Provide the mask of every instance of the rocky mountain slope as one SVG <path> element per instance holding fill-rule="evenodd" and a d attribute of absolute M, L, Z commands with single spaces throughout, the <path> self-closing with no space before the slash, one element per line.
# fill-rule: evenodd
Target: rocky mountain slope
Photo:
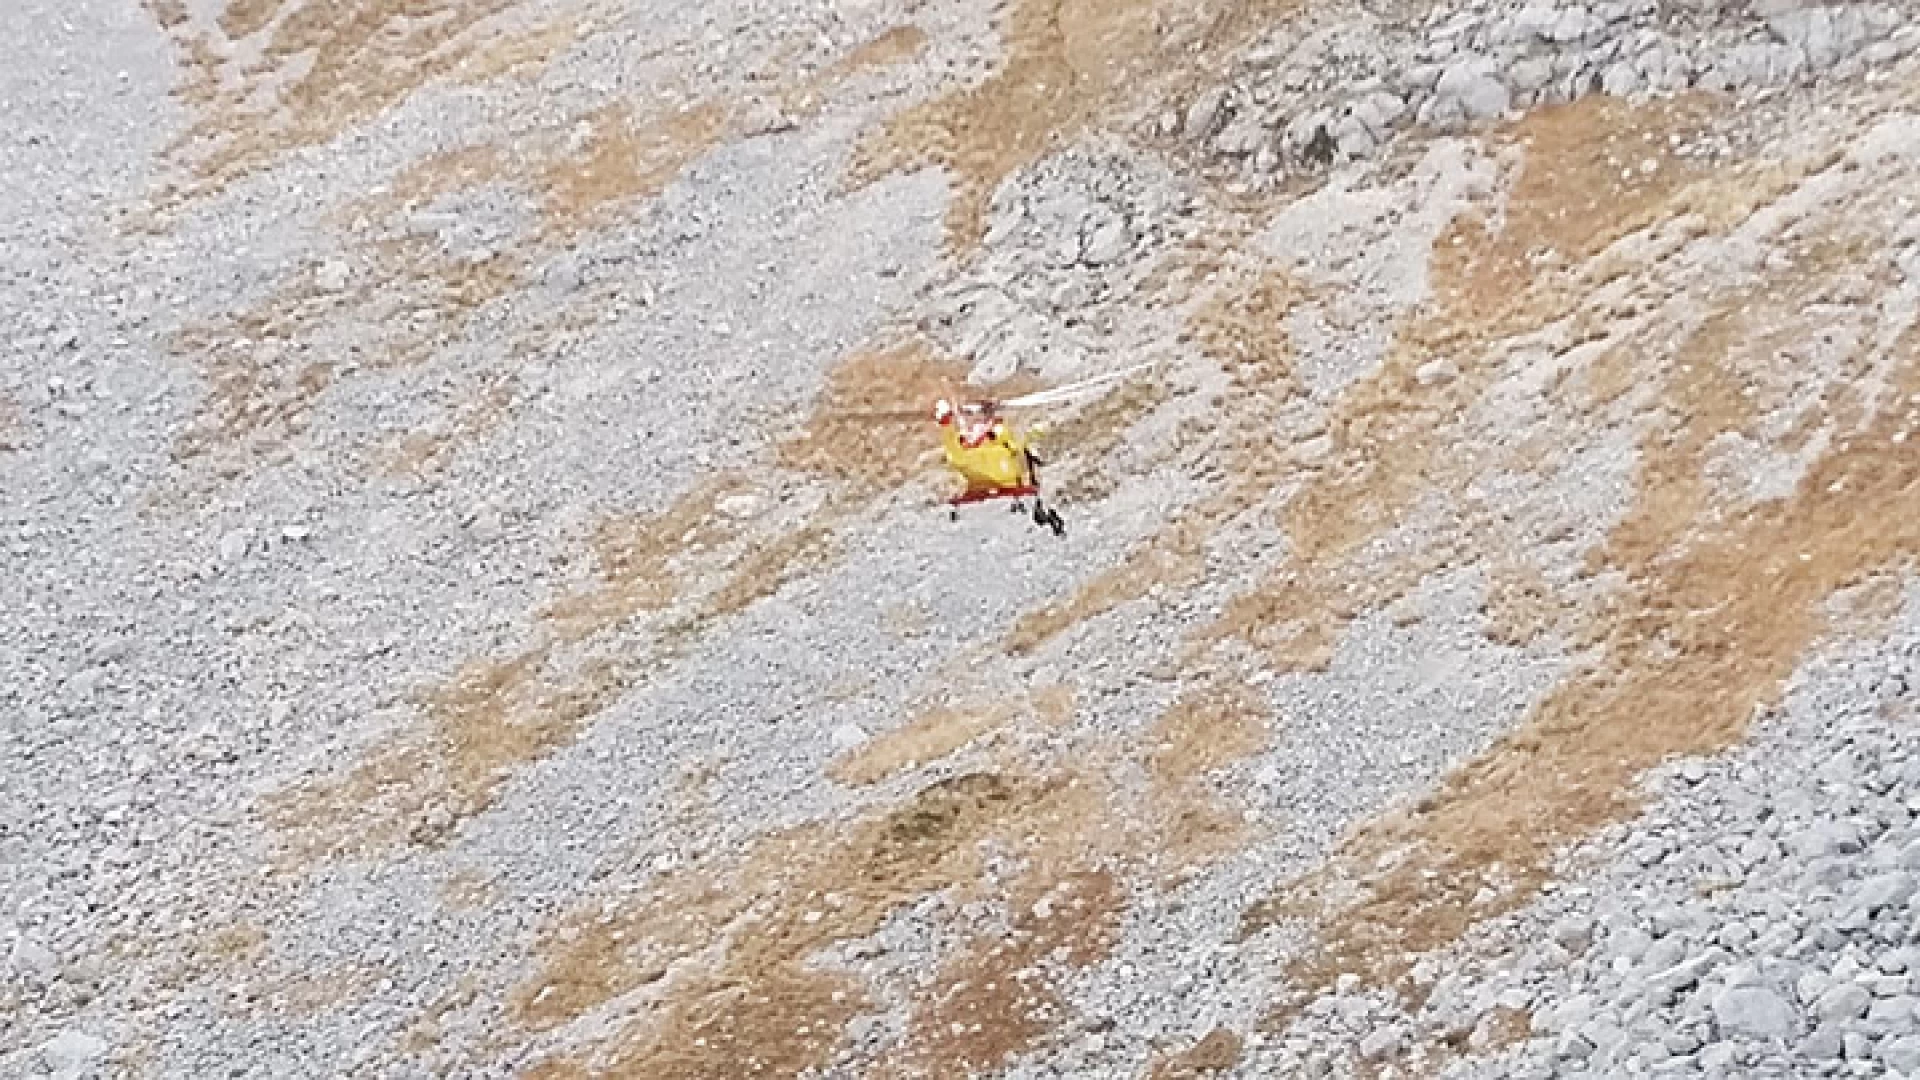
<path fill-rule="evenodd" d="M 1920 56 L 1912 4 L 1104 2 L 1100 0 L 749 0 L 643 5 L 606 0 L 19 0 L 0 7 L 0 343 L 0 1074 L 11 1076 L 1044 1077 L 1920 1076 L 1920 608 L 1912 560 L 1920 545 Z M 1047 387 L 1149 361 L 1152 373 L 1046 418 L 1047 474 L 1067 537 L 990 506 L 947 520 L 931 424 L 874 418 L 958 388 Z"/>

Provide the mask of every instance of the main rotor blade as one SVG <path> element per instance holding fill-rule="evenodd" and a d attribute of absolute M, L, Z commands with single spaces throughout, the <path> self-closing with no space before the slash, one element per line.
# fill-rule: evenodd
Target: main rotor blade
<path fill-rule="evenodd" d="M 1063 401 L 1114 382 L 1122 380 L 1154 366 L 1150 361 L 1120 371 L 1094 377 L 1064 386 L 1051 389 L 1000 402 L 1000 407 L 1009 409 L 1037 407 Z"/>

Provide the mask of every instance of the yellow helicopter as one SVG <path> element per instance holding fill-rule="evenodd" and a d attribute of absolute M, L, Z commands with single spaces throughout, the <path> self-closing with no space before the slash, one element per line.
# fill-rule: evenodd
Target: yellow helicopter
<path fill-rule="evenodd" d="M 961 505 L 998 499 L 1012 499 L 1015 513 L 1023 511 L 1023 499 L 1032 498 L 1034 523 L 1051 528 L 1056 536 L 1064 535 L 1064 523 L 1057 512 L 1043 505 L 1040 493 L 1038 469 L 1040 463 L 1029 442 L 1037 432 L 1017 433 L 999 414 L 998 404 L 991 402 L 969 402 L 957 406 L 943 397 L 934 403 L 933 420 L 942 427 L 942 446 L 947 466 L 964 482 L 964 490 L 948 500 L 950 518 L 957 521 Z"/>
<path fill-rule="evenodd" d="M 1015 429 L 1003 416 L 1006 411 L 1052 405 L 1097 390 L 1151 367 L 1151 363 L 1001 402 L 984 400 L 956 403 L 944 397 L 933 403 L 932 418 L 940 427 L 946 466 L 963 482 L 964 490 L 948 499 L 949 518 L 957 521 L 961 505 L 1010 498 L 1015 513 L 1023 512 L 1025 500 L 1032 499 L 1034 523 L 1051 529 L 1055 536 L 1064 536 L 1065 526 L 1059 514 L 1042 501 L 1039 473 L 1040 460 L 1031 445 L 1042 429 L 1036 426 L 1023 433 Z"/>

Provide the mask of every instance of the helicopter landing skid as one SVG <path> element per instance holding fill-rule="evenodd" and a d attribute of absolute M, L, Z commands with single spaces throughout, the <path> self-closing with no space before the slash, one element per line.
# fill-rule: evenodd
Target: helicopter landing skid
<path fill-rule="evenodd" d="M 1064 535 L 1064 524 L 1057 512 L 1042 505 L 1038 485 L 1023 485 L 1009 488 L 994 488 L 969 491 L 946 500 L 950 520 L 958 521 L 960 506 L 1004 498 L 1015 500 L 1013 507 L 1014 513 L 1023 513 L 1025 508 L 1020 501 L 1030 497 L 1034 500 L 1032 513 L 1035 523 L 1050 529 L 1056 536 Z"/>
<path fill-rule="evenodd" d="M 971 490 L 950 498 L 947 505 L 954 507 L 1001 498 L 1011 498 L 1016 499 L 1039 496 L 1039 488 L 1034 485 L 1021 485 L 1013 487 Z"/>

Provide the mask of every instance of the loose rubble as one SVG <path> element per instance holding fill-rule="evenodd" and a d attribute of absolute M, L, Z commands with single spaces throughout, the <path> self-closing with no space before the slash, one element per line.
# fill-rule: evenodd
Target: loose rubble
<path fill-rule="evenodd" d="M 1398 138 L 1418 132 L 1446 134 L 1486 127 L 1527 109 L 1562 104 L 1596 93 L 1633 101 L 1699 90 L 1754 95 L 1806 84 L 1829 73 L 1842 78 L 1884 68 L 1912 52 L 1920 39 L 1908 8 L 1891 4 L 1735 6 L 1695 4 L 1664 7 L 1651 0 L 1620 0 L 1590 5 L 1533 2 L 1434 8 L 1423 17 L 1392 20 L 1351 11 L 1318 10 L 1279 29 L 1241 59 L 1230 82 L 1202 90 L 1181 110 L 1167 111 L 1157 126 L 1161 135 L 1182 137 L 1259 188 L 1288 175 L 1320 173 L 1339 163 L 1371 160 Z"/>
<path fill-rule="evenodd" d="M 1647 811 L 1566 855 L 1562 882 L 1529 909 L 1481 928 L 1456 954 L 1425 959 L 1414 974 L 1424 1002 L 1411 1014 L 1385 995 L 1321 997 L 1277 1041 L 1290 1062 L 1316 1061 L 1324 1072 L 1383 1057 L 1384 1031 L 1412 1032 L 1422 1055 L 1393 1059 L 1412 1074 L 1456 1077 L 1905 1075 L 1920 1067 L 1920 830 L 1920 729 L 1914 726 L 1920 675 L 1920 608 L 1910 608 L 1902 627 L 1884 642 L 1843 649 L 1809 667 L 1778 711 L 1758 722 L 1750 742 L 1721 759 L 1679 761 L 1646 779 Z M 1505 1010 L 1527 1018 L 1516 1043 L 1502 1050 L 1495 1029 Z"/>
<path fill-rule="evenodd" d="M 1177 73 L 1180 90 L 1027 145 L 986 197 L 979 244 L 952 246 L 953 171 L 915 167 L 853 185 L 848 165 L 887 120 L 990 79 L 1031 1 L 452 6 L 428 20 L 379 4 L 321 30 L 298 4 L 16 0 L 0 18 L 0 493 L 0 1076 L 499 1076 L 618 1059 L 661 1029 L 675 1066 L 739 1039 L 782 1077 L 854 1076 L 912 1055 L 934 1075 L 1173 1076 L 1920 1075 L 1920 622 L 1910 610 L 1851 649 L 1827 643 L 1745 745 L 1655 771 L 1644 811 L 1571 852 L 1542 896 L 1415 963 L 1408 988 L 1343 976 L 1281 1021 L 1286 965 L 1316 943 L 1291 925 L 1243 935 L 1246 913 L 1513 729 L 1593 643 L 1491 626 L 1495 567 L 1464 548 L 1436 553 L 1405 581 L 1372 580 L 1364 560 L 1418 556 L 1437 514 L 1553 519 L 1535 592 L 1599 573 L 1581 562 L 1624 512 L 1647 432 L 1621 430 L 1454 494 L 1422 487 L 1452 454 L 1525 453 L 1565 399 L 1633 392 L 1569 371 L 1643 300 L 1594 256 L 1595 325 L 1560 316 L 1502 343 L 1501 371 L 1418 330 L 1465 211 L 1493 236 L 1514 148 L 1482 140 L 1520 115 L 1600 95 L 1636 103 L 1705 90 L 1749 107 L 1918 82 L 1913 5 L 1675 2 L 1276 7 L 1219 69 Z M 1044 466 L 1069 495 L 1066 543 L 1003 511 L 945 519 L 922 431 L 886 410 L 940 381 L 1059 383 L 1152 360 L 1133 396 L 1064 415 L 1074 439 Z M 1778 408 L 1720 431 L 1706 487 L 1738 512 L 1789 493 L 1833 432 L 1790 415 L 1811 390 L 1754 383 L 1728 391 Z M 1716 214 L 1792 219 L 1817 176 L 1756 153 L 1764 183 L 1704 187 L 1689 216 L 1594 241 L 1656 250 Z M 1058 5 L 1022 93 L 1128 42 L 1136 5 Z M 1786 244 L 1752 266 L 1900 250 L 1865 283 L 1911 307 L 1920 246 L 1906 234 Z M 1382 426 L 1457 409 L 1494 437 L 1397 459 Z M 1486 249 L 1489 305 L 1566 251 Z M 1782 344 L 1796 360 L 1848 351 L 1843 315 L 1872 297 L 1812 297 L 1834 340 Z M 1168 731 L 1177 705 L 1212 693 L 1260 722 Z M 1404 495 L 1374 520 L 1342 519 L 1373 481 Z M 904 340 L 912 363 L 842 384 Z M 1325 535 L 1289 515 L 1314 482 Z M 995 133 L 958 123 L 923 138 L 989 143 Z M 1860 377 L 1858 412 L 1898 396 Z M 1084 911 L 1066 885 L 1106 882 Z M 1897 124 L 1874 153 L 1910 153 Z M 1348 578 L 1305 579 L 1351 557 Z M 872 427 L 835 428 L 873 403 Z"/>

